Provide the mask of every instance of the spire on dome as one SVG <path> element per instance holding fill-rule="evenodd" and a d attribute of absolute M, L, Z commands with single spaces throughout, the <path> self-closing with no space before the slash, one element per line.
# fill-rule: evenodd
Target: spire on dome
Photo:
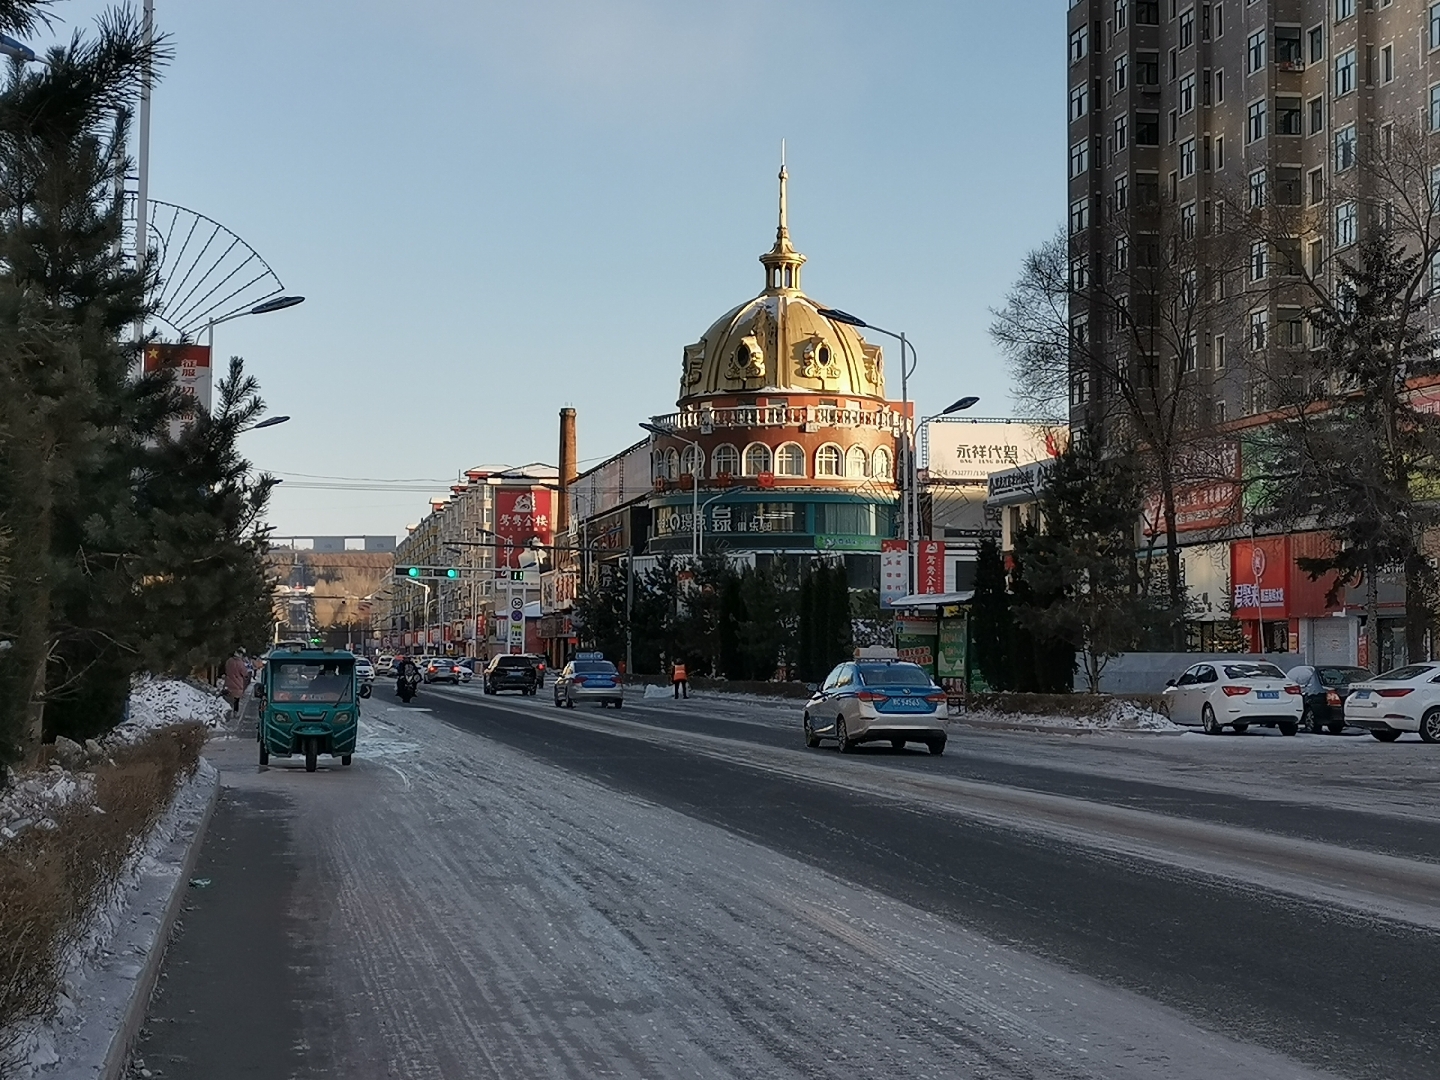
<path fill-rule="evenodd" d="M 785 162 L 785 147 L 782 139 L 782 164 L 778 175 L 779 183 L 778 224 L 775 244 L 771 250 L 759 258 L 766 269 L 766 294 L 794 293 L 800 291 L 800 268 L 807 258 L 795 250 L 790 240 L 788 229 L 788 173 Z"/>

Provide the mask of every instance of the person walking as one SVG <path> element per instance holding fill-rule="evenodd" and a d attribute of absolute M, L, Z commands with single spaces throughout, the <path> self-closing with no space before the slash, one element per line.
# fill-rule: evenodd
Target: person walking
<path fill-rule="evenodd" d="M 235 651 L 225 664 L 225 697 L 236 717 L 240 717 L 241 699 L 249 679 L 249 671 L 246 661 L 244 648 Z"/>
<path fill-rule="evenodd" d="M 674 692 L 674 696 L 677 700 L 683 696 L 688 700 L 688 680 L 686 668 L 683 662 L 676 660 L 672 665 L 672 681 Z"/>

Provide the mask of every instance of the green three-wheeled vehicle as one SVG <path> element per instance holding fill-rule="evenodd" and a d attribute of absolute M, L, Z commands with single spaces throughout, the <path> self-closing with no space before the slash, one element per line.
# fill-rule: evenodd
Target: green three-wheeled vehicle
<path fill-rule="evenodd" d="M 355 657 L 350 652 L 315 649 L 279 649 L 272 651 L 257 680 L 255 693 L 260 707 L 258 733 L 260 765 L 267 765 L 271 755 L 281 756 L 304 755 L 306 771 L 315 772 L 319 755 L 338 756 L 342 765 L 349 766 L 356 745 L 359 699 L 370 695 L 370 687 L 359 682 L 355 672 Z"/>

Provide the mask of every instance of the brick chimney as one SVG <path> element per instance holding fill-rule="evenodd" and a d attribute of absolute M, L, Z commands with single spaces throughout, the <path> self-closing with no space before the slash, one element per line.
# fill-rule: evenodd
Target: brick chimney
<path fill-rule="evenodd" d="M 568 407 L 560 409 L 559 448 L 558 468 L 559 478 L 558 507 L 555 515 L 557 532 L 564 531 L 570 527 L 569 489 L 577 474 L 576 409 Z"/>

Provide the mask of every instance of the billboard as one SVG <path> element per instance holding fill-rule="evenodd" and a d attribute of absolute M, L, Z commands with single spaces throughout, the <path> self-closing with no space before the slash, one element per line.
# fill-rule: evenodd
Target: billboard
<path fill-rule="evenodd" d="M 885 608 L 892 607 L 896 601 L 907 595 L 909 590 L 908 544 L 903 539 L 884 539 L 881 544 L 881 606 Z"/>
<path fill-rule="evenodd" d="M 915 588 L 918 594 L 940 594 L 944 592 L 944 543 L 940 541 L 920 541 L 918 545 Z"/>
<path fill-rule="evenodd" d="M 166 370 L 173 371 L 181 395 L 187 399 L 189 408 L 171 423 L 170 437 L 175 440 L 200 410 L 210 413 L 212 396 L 211 363 L 210 347 L 190 344 L 168 344 L 153 342 L 145 347 L 142 365 L 144 375 Z"/>
<path fill-rule="evenodd" d="M 998 420 L 962 420 L 940 417 L 925 426 L 925 466 L 931 479 L 985 481 L 994 473 L 1055 457 L 1064 446 L 1069 434 L 1065 424 Z"/>
<path fill-rule="evenodd" d="M 501 487 L 495 495 L 495 533 L 498 545 L 496 562 L 498 566 L 515 568 L 520 566 L 520 556 L 534 538 L 547 547 L 553 543 L 552 491 L 547 488 L 511 488 Z"/>

